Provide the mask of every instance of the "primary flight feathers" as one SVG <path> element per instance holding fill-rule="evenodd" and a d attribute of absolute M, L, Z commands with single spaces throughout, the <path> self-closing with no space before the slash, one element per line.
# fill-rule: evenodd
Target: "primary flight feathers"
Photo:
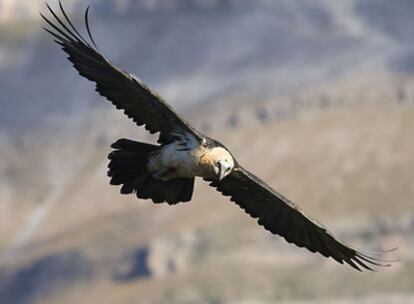
<path fill-rule="evenodd" d="M 96 88 L 97 92 L 108 99 L 115 105 L 117 109 L 122 109 L 126 115 L 134 121 L 138 126 L 145 125 L 145 128 L 152 133 L 160 132 L 160 143 L 164 142 L 164 136 L 168 137 L 168 133 L 178 127 L 184 128 L 196 134 L 196 131 L 183 120 L 161 97 L 132 75 L 117 68 L 98 52 L 94 42 L 89 28 L 88 17 L 89 7 L 86 11 L 85 16 L 85 21 L 92 44 L 89 43 L 81 36 L 68 17 L 60 2 L 60 7 L 64 20 L 58 17 L 48 4 L 47 7 L 50 12 L 57 22 L 53 23 L 41 13 L 42 18 L 51 26 L 51 30 L 44 28 L 57 39 L 54 40 L 62 46 L 63 50 L 69 55 L 68 59 L 73 63 L 79 74 L 96 83 Z"/>
<path fill-rule="evenodd" d="M 367 255 L 345 245 L 339 241 L 325 228 L 307 216 L 293 203 L 239 165 L 232 155 L 221 143 L 202 134 L 181 118 L 161 97 L 132 75 L 117 68 L 99 53 L 90 31 L 88 16 L 89 8 L 85 12 L 85 23 L 90 42 L 78 32 L 70 20 L 60 2 L 61 18 L 47 5 L 51 18 L 43 17 L 50 27 L 45 28 L 68 55 L 68 58 L 81 75 L 96 83 L 96 91 L 109 100 L 120 109 L 139 126 L 143 125 L 151 133 L 159 132 L 158 146 L 122 139 L 111 146 L 115 149 L 109 156 L 110 161 L 108 174 L 111 178 L 111 184 L 120 185 L 122 194 L 134 193 L 140 198 L 151 199 L 156 203 L 166 202 L 171 205 L 191 200 L 195 177 L 200 177 L 207 181 L 222 194 L 227 196 L 269 231 L 285 238 L 288 242 L 332 258 L 341 264 L 345 263 L 358 270 L 365 269 L 372 270 L 372 266 L 389 266 L 386 261 Z"/>

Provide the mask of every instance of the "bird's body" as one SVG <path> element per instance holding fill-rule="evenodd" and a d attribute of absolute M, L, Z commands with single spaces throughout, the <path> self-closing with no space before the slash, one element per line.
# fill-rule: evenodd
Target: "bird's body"
<path fill-rule="evenodd" d="M 234 159 L 224 146 L 206 144 L 213 141 L 205 136 L 201 140 L 197 140 L 191 133 L 183 132 L 173 142 L 161 147 L 159 151 L 150 156 L 148 160 L 148 169 L 155 177 L 165 181 L 176 178 L 187 178 L 198 177 L 214 179 L 216 175 L 215 168 L 215 164 L 222 160 L 226 160 L 230 164 L 231 168 L 234 166 Z"/>
<path fill-rule="evenodd" d="M 85 16 L 85 21 L 90 41 L 86 40 L 73 25 L 60 3 L 61 12 L 64 18 L 59 18 L 51 8 L 47 6 L 56 23 L 41 15 L 52 29 L 46 29 L 69 56 L 68 58 L 81 75 L 94 82 L 98 93 L 105 97 L 121 110 L 139 126 L 143 125 L 151 133 L 159 132 L 158 145 L 139 142 L 127 139 L 120 139 L 112 145 L 113 150 L 109 155 L 109 176 L 113 185 L 120 185 L 122 194 L 135 194 L 138 198 L 150 199 L 155 203 L 167 203 L 171 205 L 191 201 L 195 178 L 200 177 L 207 181 L 223 195 L 228 196 L 268 231 L 283 237 L 289 242 L 334 259 L 341 264 L 345 263 L 359 270 L 363 268 L 372 270 L 369 265 L 385 266 L 383 261 L 360 252 L 341 243 L 324 227 L 309 217 L 295 204 L 274 190 L 267 184 L 239 165 L 229 150 L 217 141 L 202 134 L 183 119 L 156 93 L 131 74 L 120 70 L 99 53 L 90 32 L 87 9 Z"/>

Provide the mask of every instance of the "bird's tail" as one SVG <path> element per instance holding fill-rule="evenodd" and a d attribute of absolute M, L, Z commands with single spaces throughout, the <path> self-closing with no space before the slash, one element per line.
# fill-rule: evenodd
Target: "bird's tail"
<path fill-rule="evenodd" d="M 149 156 L 159 150 L 160 146 L 124 139 L 121 139 L 110 146 L 114 149 L 108 156 L 110 161 L 108 167 L 109 168 L 108 175 L 111 179 L 111 185 L 122 185 L 121 190 L 122 194 L 136 193 L 138 198 L 147 199 L 151 198 L 155 204 L 165 202 L 169 204 L 175 204 L 181 202 L 187 202 L 191 200 L 194 184 L 194 178 L 184 178 L 174 179 L 167 181 L 163 181 L 153 177 L 152 173 L 148 171 L 147 166 Z"/>

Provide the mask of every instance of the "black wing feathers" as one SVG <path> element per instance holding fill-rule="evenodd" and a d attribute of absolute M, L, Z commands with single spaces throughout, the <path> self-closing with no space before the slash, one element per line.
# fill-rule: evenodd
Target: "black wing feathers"
<path fill-rule="evenodd" d="M 53 22 L 42 14 L 41 15 L 50 27 L 44 29 L 53 36 L 55 40 L 69 56 L 68 57 L 80 74 L 90 80 L 95 82 L 97 92 L 108 99 L 115 105 L 117 109 L 122 109 L 126 115 L 130 118 L 138 125 L 145 125 L 145 128 L 152 133 L 160 132 L 159 143 L 169 143 L 172 139 L 170 132 L 177 129 L 181 129 L 194 134 L 197 138 L 201 140 L 201 135 L 186 122 L 156 93 L 150 89 L 138 79 L 126 72 L 122 71 L 113 65 L 104 57 L 98 52 L 95 41 L 93 39 L 90 28 L 88 15 L 89 7 L 86 11 L 85 16 L 85 20 L 87 32 L 92 45 L 81 35 L 70 20 L 61 3 L 59 3 L 64 20 L 58 17 L 49 5 L 46 6 L 56 22 Z"/>
<path fill-rule="evenodd" d="M 258 218 L 258 223 L 263 226 L 269 231 L 285 238 L 289 243 L 293 243 L 300 247 L 304 247 L 314 253 L 318 252 L 326 257 L 331 257 L 341 264 L 346 263 L 358 270 L 365 269 L 372 270 L 370 265 L 383 266 L 389 266 L 378 259 L 366 255 L 346 246 L 333 237 L 329 231 L 324 227 L 308 217 L 293 203 L 272 189 L 266 184 L 258 178 L 246 170 L 238 166 L 232 173 L 220 182 L 216 181 L 210 181 L 210 185 L 214 187 L 224 195 L 228 196 L 247 213 L 254 218 Z"/>

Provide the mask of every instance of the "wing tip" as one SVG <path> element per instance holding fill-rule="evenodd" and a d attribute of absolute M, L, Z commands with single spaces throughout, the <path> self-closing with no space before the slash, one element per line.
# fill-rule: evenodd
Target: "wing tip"
<path fill-rule="evenodd" d="M 41 18 L 53 29 L 50 29 L 43 27 L 48 33 L 53 35 L 54 37 L 58 36 L 57 38 L 63 43 L 73 43 L 77 44 L 82 47 L 86 47 L 98 51 L 97 45 L 92 35 L 89 23 L 89 19 L 88 17 L 91 6 L 90 5 L 86 8 L 85 15 L 85 23 L 88 35 L 92 44 L 95 47 L 93 48 L 90 44 L 80 33 L 73 24 L 68 16 L 61 0 L 58 3 L 60 11 L 63 17 L 59 17 L 57 13 L 47 1 L 45 5 L 49 13 L 53 18 L 46 17 L 45 13 L 39 12 Z M 55 22 L 51 21 L 54 17 Z"/>
<path fill-rule="evenodd" d="M 397 247 L 390 249 L 386 250 L 376 251 L 375 254 L 368 254 L 364 252 L 359 251 L 355 251 L 355 253 L 351 259 L 359 265 L 368 270 L 375 272 L 379 271 L 376 267 L 382 268 L 386 268 L 391 267 L 393 263 L 397 263 L 403 261 L 399 258 L 393 259 L 388 259 L 376 256 L 374 255 L 382 255 L 394 252 L 399 248 Z M 347 260 L 346 262 L 349 264 Z"/>

